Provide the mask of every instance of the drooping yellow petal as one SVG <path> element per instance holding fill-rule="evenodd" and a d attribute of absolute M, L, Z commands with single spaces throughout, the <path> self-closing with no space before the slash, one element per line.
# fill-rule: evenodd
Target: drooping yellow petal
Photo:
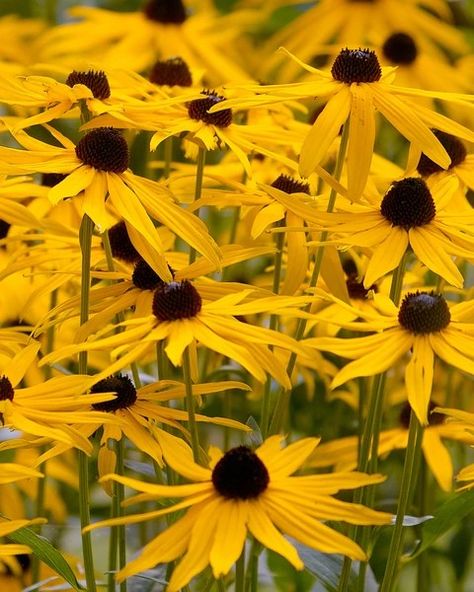
<path fill-rule="evenodd" d="M 210 553 L 209 559 L 213 572 L 214 577 L 217 578 L 228 573 L 232 566 L 238 559 L 244 546 L 247 533 L 248 510 L 249 502 L 244 500 L 224 500 L 219 509 L 220 517 L 214 533 L 214 539 Z"/>
<path fill-rule="evenodd" d="M 428 335 L 416 335 L 413 340 L 413 351 L 411 359 L 406 368 L 405 379 L 408 397 L 409 402 L 418 419 L 422 425 L 427 425 L 428 421 L 427 412 L 432 390 L 434 359 L 434 355 Z"/>
<path fill-rule="evenodd" d="M 326 155 L 331 144 L 339 132 L 340 128 L 348 118 L 351 107 L 351 94 L 349 89 L 346 85 L 342 85 L 335 95 L 331 97 L 323 110 L 318 116 L 307 136 L 304 142 L 301 150 L 299 166 L 299 172 L 302 177 L 308 177 L 314 171 L 316 167 Z"/>
<path fill-rule="evenodd" d="M 269 517 L 263 504 L 257 499 L 249 504 L 249 513 L 248 528 L 254 537 L 267 548 L 272 550 L 284 557 L 298 570 L 302 570 L 305 567 L 296 550 L 281 534 L 275 527 Z"/>
<path fill-rule="evenodd" d="M 405 252 L 409 242 L 408 234 L 404 229 L 394 225 L 389 231 L 387 236 L 383 242 L 376 247 L 370 259 L 364 280 L 364 287 L 369 288 L 379 279 L 392 270 L 399 264 Z"/>
<path fill-rule="evenodd" d="M 453 466 L 449 452 L 443 444 L 439 435 L 436 430 L 428 427 L 424 432 L 423 436 L 422 447 L 425 459 L 431 471 L 442 489 L 447 492 L 451 491 L 453 479 Z"/>
<path fill-rule="evenodd" d="M 352 105 L 350 117 L 350 123 L 349 140 L 347 152 L 348 198 L 355 201 L 359 200 L 365 187 L 369 173 L 375 139 L 375 111 L 369 84 L 350 84 L 350 90 L 352 97 Z"/>
<path fill-rule="evenodd" d="M 89 186 L 97 172 L 93 167 L 84 165 L 78 167 L 73 171 L 63 180 L 50 189 L 48 193 L 48 198 L 53 204 L 57 204 L 62 200 L 68 197 L 73 197 L 77 195 L 87 187 Z"/>

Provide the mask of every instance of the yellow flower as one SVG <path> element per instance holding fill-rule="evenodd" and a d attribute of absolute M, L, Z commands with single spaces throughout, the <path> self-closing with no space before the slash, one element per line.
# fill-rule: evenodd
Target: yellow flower
<path fill-rule="evenodd" d="M 97 381 L 96 376 L 90 380 L 95 383 L 90 387 L 90 393 L 94 395 L 101 393 L 115 393 L 115 398 L 92 404 L 92 409 L 103 413 L 95 413 L 91 421 L 78 428 L 78 432 L 85 438 L 90 438 L 98 429 L 103 428 L 98 457 L 98 469 L 101 476 L 116 470 L 116 459 L 114 450 L 109 447 L 109 440 L 116 441 L 126 438 L 139 450 L 153 458 L 159 465 L 163 467 L 163 455 L 160 443 L 160 435 L 164 430 L 156 424 L 174 428 L 187 435 L 187 431 L 180 422 L 189 421 L 188 412 L 167 406 L 170 400 L 185 399 L 185 384 L 173 381 L 160 381 L 136 389 L 132 381 L 128 376 L 119 374 Z M 249 390 L 246 384 L 233 381 L 193 384 L 193 395 L 197 397 L 209 395 L 232 389 Z M 246 431 L 248 427 L 235 420 L 218 417 L 210 417 L 200 414 L 195 414 L 196 421 L 229 427 Z M 39 466 L 44 462 L 68 450 L 71 446 L 60 441 L 40 456 L 35 462 L 35 466 Z M 83 400 L 87 403 L 89 395 L 84 395 Z M 106 417 L 106 422 L 100 421 Z"/>
<path fill-rule="evenodd" d="M 0 371 L 0 409 L 5 427 L 22 431 L 28 434 L 62 442 L 90 453 L 93 446 L 71 425 L 83 423 L 89 423 L 95 419 L 101 418 L 103 414 L 90 410 L 91 399 L 79 396 L 87 389 L 91 381 L 91 377 L 80 375 L 57 376 L 36 385 L 18 389 L 19 384 L 30 367 L 35 361 L 40 347 L 39 343 L 33 342 L 26 346 L 7 363 Z M 94 395 L 94 402 L 99 403 L 114 397 L 109 394 Z"/>
<path fill-rule="evenodd" d="M 93 7 L 77 6 L 70 10 L 70 15 L 83 20 L 62 25 L 53 29 L 42 38 L 41 59 L 48 62 L 67 61 L 88 56 L 108 67 L 123 68 L 140 71 L 150 68 L 158 58 L 182 57 L 191 67 L 205 68 L 212 80 L 219 83 L 225 80 L 246 80 L 248 76 L 244 69 L 226 55 L 225 49 L 241 32 L 241 27 L 246 19 L 245 13 L 222 16 L 208 6 L 189 14 L 182 0 L 148 0 L 142 10 L 134 12 L 116 12 Z"/>
<path fill-rule="evenodd" d="M 430 97 L 469 105 L 474 99 L 473 95 L 446 93 L 399 87 L 393 83 L 396 73 L 396 68 L 382 68 L 375 53 L 367 49 L 345 49 L 341 51 L 332 65 L 330 73 L 311 67 L 292 56 L 300 65 L 312 75 L 308 80 L 301 83 L 246 87 L 256 94 L 246 99 L 240 98 L 226 100 L 210 109 L 211 113 L 236 106 L 240 108 L 250 108 L 277 102 L 308 98 L 328 99 L 326 105 L 315 121 L 304 141 L 300 154 L 299 169 L 301 176 L 308 177 L 326 156 L 328 150 L 343 124 L 349 121 L 349 139 L 347 157 L 348 198 L 358 201 L 364 189 L 370 168 L 376 132 L 375 127 L 375 112 L 379 112 L 411 143 L 422 149 L 425 154 L 444 169 L 450 165 L 449 155 L 429 128 L 433 127 L 474 142 L 474 133 L 469 129 L 409 99 L 420 97 Z"/>
<path fill-rule="evenodd" d="M 428 424 L 423 431 L 422 450 L 427 464 L 440 487 L 447 492 L 452 489 L 453 473 L 453 465 L 449 451 L 442 441 L 444 439 L 456 441 L 468 444 L 474 444 L 474 435 L 465 421 L 446 421 L 446 416 L 438 411 L 434 411 L 436 405 L 430 401 L 428 419 Z M 335 470 L 351 470 L 357 466 L 358 446 L 358 436 L 349 436 L 321 444 L 309 458 L 306 467 L 319 467 L 335 466 Z M 392 428 L 381 432 L 377 453 L 379 457 L 385 457 L 394 450 L 404 449 L 407 447 L 410 412 L 410 407 L 407 403 L 400 412 L 400 427 Z"/>
<path fill-rule="evenodd" d="M 88 215 L 102 231 L 116 222 L 108 210 L 111 205 L 125 221 L 132 241 L 142 255 L 163 279 L 170 280 L 171 275 L 164 257 L 162 245 L 150 216 L 165 225 L 198 251 L 202 253 L 218 267 L 220 258 L 217 245 L 210 236 L 204 223 L 193 215 L 176 205 L 170 192 L 161 184 L 135 175 L 128 169 L 129 155 L 127 143 L 118 131 L 110 128 L 99 128 L 87 133 L 76 145 L 51 127 L 47 126 L 52 135 L 62 146 L 58 147 L 33 138 L 21 131 L 14 136 L 26 150 L 0 147 L 1 170 L 6 173 L 40 172 L 47 173 L 62 173 L 68 176 L 49 190 L 48 197 L 54 205 L 68 197 L 73 197 L 83 193 L 81 204 L 83 213 Z"/>
<path fill-rule="evenodd" d="M 458 181 L 451 175 L 440 179 L 430 187 L 422 179 L 413 177 L 402 179 L 393 183 L 380 202 L 376 201 L 368 205 L 359 204 L 345 207 L 345 212 L 327 214 L 319 213 L 314 216 L 314 221 L 319 220 L 322 226 L 331 233 L 333 242 L 340 246 L 356 246 L 368 248 L 372 250 L 363 285 L 368 288 L 399 264 L 408 247 L 411 246 L 416 256 L 422 263 L 456 287 L 462 288 L 464 279 L 451 257 L 457 256 L 470 260 L 474 260 L 474 215 L 472 211 L 456 213 L 449 209 L 449 203 L 458 187 Z"/>
<path fill-rule="evenodd" d="M 321 522 L 328 520 L 341 520 L 356 524 L 388 524 L 392 516 L 362 506 L 337 500 L 332 496 L 342 489 L 351 489 L 384 481 L 382 476 L 352 472 L 318 475 L 292 476 L 317 446 L 318 440 L 314 438 L 303 439 L 282 449 L 280 436 L 270 437 L 254 451 L 245 446 L 236 447 L 223 454 L 219 449 L 212 449 L 210 468 L 205 468 L 193 462 L 191 451 L 185 443 L 168 434 L 164 434 L 166 460 L 179 474 L 195 483 L 173 486 L 157 485 L 115 475 L 105 477 L 143 492 L 130 500 L 157 500 L 163 498 L 184 498 L 181 502 L 164 509 L 102 522 L 91 527 L 139 522 L 189 507 L 187 513 L 146 545 L 141 555 L 119 572 L 118 579 L 123 580 L 160 562 L 172 561 L 185 554 L 174 570 L 167 588 L 168 592 L 177 592 L 210 563 L 215 579 L 227 574 L 240 555 L 248 532 L 266 547 L 282 555 L 297 569 L 305 567 L 295 548 L 281 535 L 284 533 L 313 548 L 328 553 L 341 553 L 354 559 L 363 560 L 367 558 L 360 547 L 348 538 Z"/>
<path fill-rule="evenodd" d="M 379 38 L 382 30 L 388 34 L 403 31 L 420 40 L 424 48 L 433 53 L 439 53 L 438 44 L 455 53 L 466 53 L 469 49 L 468 43 L 461 32 L 450 24 L 452 13 L 447 2 L 435 0 L 379 0 L 375 1 L 365 0 L 320 0 L 287 26 L 282 28 L 270 41 L 266 50 L 282 45 L 301 57 L 303 61 L 309 62 L 314 56 L 324 53 L 328 43 L 348 44 L 373 43 Z M 266 71 L 280 62 L 277 56 L 271 56 L 265 66 Z M 300 4 L 295 0 L 286 0 L 278 4 Z M 290 69 L 286 69 L 287 80 L 289 75 L 294 74 Z"/>
<path fill-rule="evenodd" d="M 413 352 L 404 372 L 408 401 L 422 424 L 428 424 L 427 412 L 432 389 L 434 358 L 435 354 L 447 363 L 469 374 L 474 375 L 474 335 L 472 330 L 474 317 L 474 301 L 463 302 L 450 307 L 442 295 L 431 292 L 407 293 L 398 309 L 391 300 L 380 295 L 374 303 L 374 312 L 358 310 L 358 316 L 364 318 L 365 322 L 339 322 L 342 326 L 359 331 L 380 331 L 370 336 L 350 338 L 317 337 L 304 340 L 302 344 L 354 360 L 341 369 L 332 382 L 333 389 L 354 377 L 376 375 L 390 368 L 408 352 Z M 340 307 L 353 310 L 350 306 L 340 301 Z"/>
<path fill-rule="evenodd" d="M 249 314 L 268 313 L 298 317 L 301 313 L 298 308 L 312 301 L 314 297 L 267 296 L 257 298 L 248 302 L 243 302 L 255 289 L 249 289 L 229 294 L 214 301 L 204 302 L 196 287 L 186 279 L 161 285 L 154 290 L 150 314 L 128 320 L 120 324 L 126 330 L 107 337 L 107 333 L 116 332 L 116 326 L 108 326 L 86 342 L 64 347 L 42 358 L 41 363 L 52 363 L 81 351 L 106 350 L 113 347 L 112 356 L 117 360 L 94 378 L 104 378 L 143 356 L 159 342 L 166 340 L 165 353 L 174 365 L 181 365 L 183 353 L 188 346 L 194 347 L 196 342 L 227 357 L 243 366 L 260 382 L 265 382 L 267 373 L 287 388 L 291 386 L 287 373 L 269 346 L 280 347 L 286 350 L 305 353 L 291 337 L 263 327 L 253 326 L 236 318 Z"/>

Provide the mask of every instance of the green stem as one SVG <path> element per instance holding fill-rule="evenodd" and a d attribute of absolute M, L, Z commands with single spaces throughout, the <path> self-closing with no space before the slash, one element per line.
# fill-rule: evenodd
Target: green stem
<path fill-rule="evenodd" d="M 386 378 L 386 372 L 374 376 L 369 401 L 365 423 L 360 441 L 357 471 L 368 472 L 369 466 L 375 473 L 377 465 L 379 439 L 382 417 Z M 407 253 L 405 253 L 392 277 L 390 296 L 395 305 L 399 304 L 402 289 Z M 349 557 L 345 557 L 338 588 L 338 592 L 345 592 L 348 587 L 352 561 Z M 356 490 L 353 497 L 354 504 L 368 502 L 373 495 L 374 489 L 369 487 Z M 365 546 L 370 534 L 370 530 L 357 527 L 349 533 L 358 543 Z M 359 587 L 366 582 L 359 579 Z M 364 570 L 359 573 L 363 574 Z"/>
<path fill-rule="evenodd" d="M 117 528 L 118 544 L 119 569 L 124 569 L 126 562 L 126 540 L 125 525 L 119 525 L 114 528 Z M 124 469 L 124 443 L 123 438 L 116 442 L 116 453 L 117 457 L 116 464 L 116 468 L 117 474 L 122 476 L 125 474 Z M 124 510 L 122 505 L 125 495 L 124 493 L 125 489 L 123 484 L 117 483 L 113 483 L 116 489 L 117 505 L 117 517 L 120 517 L 124 515 Z M 127 582 L 126 580 L 120 583 L 120 592 L 127 592 Z"/>
<path fill-rule="evenodd" d="M 46 0 L 44 12 L 46 21 L 53 26 L 57 23 L 57 0 Z"/>
<path fill-rule="evenodd" d="M 197 424 L 195 417 L 195 404 L 192 387 L 190 361 L 190 357 L 188 349 L 186 349 L 183 355 L 183 377 L 185 385 L 185 400 L 186 410 L 188 414 L 188 427 L 191 437 L 191 442 L 194 460 L 197 464 L 200 458 L 199 439 Z"/>
<path fill-rule="evenodd" d="M 117 566 L 117 546 L 118 534 L 117 527 L 112 527 L 110 531 L 108 564 L 107 585 L 108 592 L 115 592 L 115 573 Z M 110 517 L 114 518 L 118 516 L 118 499 L 116 485 L 114 482 L 113 486 Z"/>
<path fill-rule="evenodd" d="M 279 232 L 275 234 L 275 243 L 276 251 L 275 256 L 272 288 L 273 294 L 279 294 L 280 288 L 285 232 Z M 266 438 L 268 430 L 268 426 L 270 419 L 270 411 L 271 389 L 272 382 L 270 376 L 268 376 L 265 386 L 262 402 L 260 427 L 263 438 Z M 270 315 L 269 328 L 272 330 L 277 330 L 278 324 L 278 315 Z M 284 221 L 279 221 L 275 226 L 278 228 L 284 225 Z"/>
<path fill-rule="evenodd" d="M 92 546 L 91 533 L 82 530 L 90 524 L 89 472 L 88 467 L 88 456 L 83 452 L 78 450 L 79 478 L 79 504 L 82 544 L 85 574 L 88 592 L 95 592 L 96 588 Z M 81 274 L 80 326 L 88 321 L 89 313 L 90 275 L 92 234 L 94 225 L 89 216 L 85 214 L 82 220 L 79 233 L 79 241 L 82 254 Z M 87 374 L 88 366 L 88 358 L 87 351 L 79 352 L 79 374 Z"/>
<path fill-rule="evenodd" d="M 235 592 L 245 592 L 245 543 L 240 556 L 236 563 L 235 576 Z"/>
<path fill-rule="evenodd" d="M 404 530 L 403 525 L 403 521 L 409 507 L 413 493 L 412 485 L 415 479 L 414 470 L 416 464 L 421 453 L 421 446 L 423 435 L 423 428 L 412 410 L 410 417 L 409 433 L 401 484 L 401 489 L 398 503 L 396 520 L 392 535 L 386 566 L 384 577 L 381 585 L 380 592 L 390 592 L 393 588 L 397 574 L 398 563 L 403 542 Z"/>
<path fill-rule="evenodd" d="M 196 177 L 195 184 L 194 201 L 201 199 L 203 181 L 203 177 L 206 155 L 206 149 L 200 147 L 199 149 L 197 161 Z M 196 250 L 191 246 L 189 253 L 189 264 L 193 263 L 196 259 Z M 194 212 L 199 218 L 199 208 Z"/>
<path fill-rule="evenodd" d="M 270 434 L 276 434 L 282 431 L 289 402 L 291 390 L 283 388 L 279 392 L 269 431 Z M 349 122 L 345 122 L 338 153 L 334 174 L 334 178 L 339 181 L 341 175 L 347 148 L 349 132 Z M 314 288 L 318 282 L 324 253 L 324 244 L 320 244 L 316 251 L 313 269 L 308 288 Z M 295 335 L 295 340 L 300 340 L 304 335 L 307 323 L 307 319 L 299 319 Z M 333 188 L 331 188 L 327 209 L 328 214 L 332 212 L 336 203 L 337 191 Z M 291 352 L 287 367 L 287 374 L 291 377 L 296 363 L 297 353 Z M 328 237 L 328 231 L 322 231 L 319 242 L 324 243 Z M 309 311 L 311 305 L 307 305 L 304 310 Z"/>
<path fill-rule="evenodd" d="M 258 588 L 258 562 L 259 556 L 262 550 L 262 546 L 259 542 L 254 539 L 251 546 L 246 578 L 245 589 L 246 592 L 257 592 Z"/>

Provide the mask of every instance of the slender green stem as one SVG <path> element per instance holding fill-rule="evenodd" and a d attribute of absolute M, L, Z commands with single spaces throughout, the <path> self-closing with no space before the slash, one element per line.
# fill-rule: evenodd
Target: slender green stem
<path fill-rule="evenodd" d="M 108 592 L 115 592 L 115 573 L 117 566 L 117 550 L 118 532 L 117 527 L 112 527 L 110 531 L 109 544 L 108 569 L 107 580 L 107 588 Z M 119 512 L 118 505 L 119 506 L 116 485 L 115 482 L 112 487 L 112 491 L 111 510 L 110 514 L 111 518 L 117 517 Z"/>
<path fill-rule="evenodd" d="M 285 236 L 285 232 L 277 232 L 275 235 L 275 243 L 276 251 L 275 256 L 273 277 L 272 290 L 274 294 L 279 294 L 280 290 L 281 275 L 282 269 L 283 251 Z M 270 421 L 270 411 L 271 389 L 272 382 L 270 376 L 268 376 L 265 386 L 262 402 L 260 427 L 263 437 L 265 438 L 267 434 L 269 421 Z M 278 324 L 278 315 L 270 315 L 269 328 L 272 330 L 277 330 Z M 280 221 L 274 226 L 281 227 L 284 225 L 284 221 Z"/>
<path fill-rule="evenodd" d="M 195 183 L 194 202 L 200 199 L 202 192 L 203 178 L 206 155 L 206 149 L 200 147 L 199 149 L 197 161 L 196 178 Z M 191 246 L 189 254 L 189 263 L 193 263 L 196 258 L 196 250 Z M 199 216 L 199 208 L 194 212 L 196 216 Z"/>
<path fill-rule="evenodd" d="M 96 588 L 92 546 L 91 532 L 84 533 L 83 529 L 90 524 L 89 474 L 88 469 L 88 456 L 83 452 L 78 450 L 79 476 L 79 504 L 84 567 L 88 592 L 95 592 Z M 94 224 L 88 215 L 84 215 L 80 226 L 79 237 L 80 246 L 82 254 L 81 275 L 80 325 L 88 321 L 89 313 L 90 274 L 92 235 Z M 87 374 L 88 366 L 87 350 L 79 353 L 79 374 Z"/>
<path fill-rule="evenodd" d="M 259 542 L 254 539 L 252 543 L 250 551 L 250 555 L 247 568 L 245 587 L 245 592 L 257 592 L 258 588 L 258 562 L 259 556 L 262 550 L 262 546 Z"/>
<path fill-rule="evenodd" d="M 274 434 L 280 433 L 283 427 L 288 406 L 291 390 L 283 388 L 279 392 L 272 419 L 270 426 L 269 433 Z M 349 132 L 349 121 L 344 126 L 335 168 L 334 173 L 334 179 L 339 180 L 340 179 L 344 162 L 347 148 Z M 308 288 L 312 288 L 316 286 L 320 275 L 324 251 L 324 244 L 321 244 L 316 251 L 313 269 Z M 300 340 L 304 335 L 307 323 L 307 319 L 299 319 L 295 334 L 295 339 Z M 327 209 L 328 214 L 333 212 L 337 195 L 336 189 L 331 188 Z M 287 366 L 287 374 L 291 377 L 296 363 L 297 354 L 291 352 Z M 324 243 L 328 237 L 328 231 L 322 231 L 319 242 Z M 306 305 L 305 311 L 309 310 L 311 305 Z"/>
<path fill-rule="evenodd" d="M 370 469 L 375 472 L 377 466 L 379 438 L 382 418 L 386 378 L 386 372 L 375 376 L 374 375 L 364 427 L 360 440 L 357 471 L 366 472 Z M 407 253 L 405 253 L 392 277 L 390 296 L 395 305 L 399 304 L 402 289 Z M 345 557 L 339 583 L 338 592 L 345 592 L 348 587 L 352 561 L 349 557 Z M 354 492 L 353 501 L 357 503 L 368 503 L 375 491 L 371 486 L 363 489 L 359 489 Z M 370 530 L 357 527 L 349 534 L 360 544 L 365 546 L 370 535 Z M 366 581 L 361 579 L 364 571 L 363 568 L 360 572 L 359 586 L 363 586 Z"/>
<path fill-rule="evenodd" d="M 43 478 L 38 480 L 37 487 L 35 515 L 39 517 L 44 516 L 45 508 L 45 494 L 47 482 L 47 464 L 45 461 L 41 467 Z M 55 332 L 55 327 L 53 325 L 47 328 L 46 337 L 45 355 L 52 352 L 54 348 Z M 33 554 L 32 561 L 32 582 L 37 582 L 39 578 L 40 563 L 37 556 Z M 54 289 L 50 296 L 50 300 L 49 311 L 53 310 L 56 306 L 58 301 L 58 290 Z M 47 381 L 52 377 L 52 370 L 51 366 L 47 365 L 44 370 L 44 376 Z M 42 526 L 38 525 L 35 530 L 40 535 L 42 531 Z M 41 448 L 41 454 L 46 451 L 46 448 Z"/>
<path fill-rule="evenodd" d="M 430 488 L 428 482 L 430 476 L 427 469 L 427 465 L 422 455 L 420 455 L 420 466 L 418 488 L 418 516 L 424 516 L 428 514 L 430 508 L 429 499 Z M 431 576 L 429 560 L 429 549 L 417 556 L 417 592 L 427 592 L 431 589 L 430 586 Z M 416 531 L 419 538 L 421 538 L 421 526 L 418 526 Z"/>
<path fill-rule="evenodd" d="M 241 555 L 236 563 L 235 576 L 235 592 L 245 592 L 245 543 Z"/>
<path fill-rule="evenodd" d="M 380 592 L 390 592 L 393 588 L 397 574 L 398 563 L 403 542 L 404 531 L 403 522 L 413 495 L 413 490 L 412 485 L 415 479 L 414 468 L 421 453 L 421 446 L 423 435 L 423 429 L 415 414 L 411 412 L 410 419 L 409 432 L 399 498 L 395 525 L 393 531 L 386 566 L 384 577 L 381 585 Z"/>
<path fill-rule="evenodd" d="M 119 569 L 123 569 L 126 563 L 126 540 L 125 525 L 119 525 L 114 528 L 117 528 L 118 544 Z M 116 471 L 118 475 L 124 475 L 124 441 L 123 437 L 118 441 L 116 443 L 116 453 L 117 457 L 116 466 Z M 117 516 L 120 517 L 124 515 L 124 511 L 122 504 L 125 496 L 124 491 L 125 489 L 123 484 L 117 483 L 113 483 L 116 488 L 117 506 Z M 127 592 L 127 582 L 126 580 L 120 583 L 120 592 Z"/>
<path fill-rule="evenodd" d="M 44 10 L 45 18 L 50 25 L 54 26 L 57 21 L 57 0 L 45 0 L 45 6 Z"/>
<path fill-rule="evenodd" d="M 199 442 L 199 438 L 196 419 L 195 418 L 195 403 L 193 393 L 191 377 L 190 357 L 188 349 L 186 349 L 183 355 L 183 377 L 185 385 L 185 398 L 186 410 L 188 414 L 188 427 L 191 437 L 191 442 L 193 453 L 194 461 L 198 463 L 200 458 Z"/>

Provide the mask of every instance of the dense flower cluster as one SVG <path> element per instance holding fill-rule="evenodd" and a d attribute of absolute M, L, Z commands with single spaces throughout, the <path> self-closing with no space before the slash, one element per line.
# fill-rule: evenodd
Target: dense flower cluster
<path fill-rule="evenodd" d="M 342 592 L 357 587 L 376 578 L 382 592 L 394 590 L 409 513 L 423 542 L 417 570 L 424 590 L 439 589 L 425 561 L 435 540 L 424 541 L 422 524 L 429 514 L 441 535 L 449 512 L 461 538 L 467 500 L 451 490 L 456 479 L 464 490 L 473 487 L 474 408 L 470 397 L 474 372 L 474 153 L 473 61 L 467 38 L 452 20 L 464 18 L 442 0 L 322 0 L 302 4 L 294 0 L 146 0 L 136 10 L 111 0 L 106 8 L 77 5 L 66 14 L 61 1 L 48 1 L 42 17 L 0 16 L 0 135 L 0 435 L 1 471 L 0 590 L 79 588 L 82 583 L 88 591 L 126 589 L 128 578 L 157 579 L 161 590 L 258 591 L 262 556 L 289 580 L 293 569 L 310 573 L 284 588 L 310 590 L 312 577 Z M 68 523 L 57 531 L 58 551 L 37 534 L 46 519 Z M 81 539 L 82 558 L 67 557 L 60 540 L 64 532 Z M 110 526 L 108 558 L 98 553 L 90 531 Z M 469 568 L 454 557 L 449 589 L 458 589 Z M 396 449 L 405 450 L 403 457 L 387 456 Z M 125 487 L 139 492 L 125 500 Z"/>

